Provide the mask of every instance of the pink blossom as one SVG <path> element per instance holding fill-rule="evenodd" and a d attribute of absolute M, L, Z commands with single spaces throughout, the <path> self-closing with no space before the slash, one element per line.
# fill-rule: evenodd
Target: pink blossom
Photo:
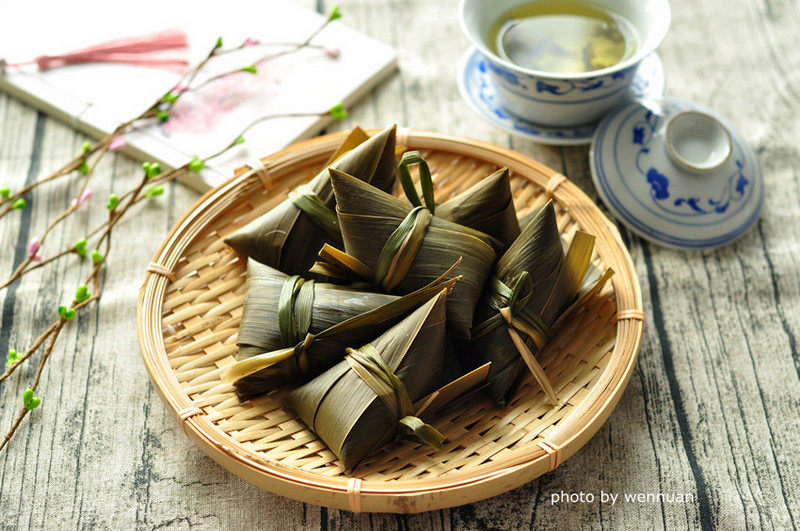
<path fill-rule="evenodd" d="M 41 253 L 40 252 L 36 252 L 32 257 L 32 261 L 38 263 L 42 261 L 43 257 Z"/>
<path fill-rule="evenodd" d="M 332 59 L 335 59 L 339 57 L 340 53 L 340 49 L 335 47 L 323 47 L 322 52 L 328 57 Z"/>
<path fill-rule="evenodd" d="M 251 37 L 247 37 L 242 43 L 242 47 L 252 46 L 259 45 L 260 41 L 257 39 Z"/>
<path fill-rule="evenodd" d="M 109 144 L 108 149 L 111 151 L 117 151 L 121 149 L 127 145 L 126 139 L 122 136 L 118 136 L 113 139 Z"/>
<path fill-rule="evenodd" d="M 93 192 L 90 188 L 86 188 L 80 195 L 77 199 L 72 199 L 71 205 L 75 206 L 79 206 L 83 204 L 91 198 L 93 194 Z"/>
<path fill-rule="evenodd" d="M 79 205 L 84 203 L 89 200 L 92 196 L 93 192 L 90 188 L 86 188 L 81 194 L 78 199 L 78 203 Z"/>
<path fill-rule="evenodd" d="M 172 90 L 173 93 L 179 94 L 183 93 L 189 90 L 190 86 L 183 84 L 177 84 Z"/>
<path fill-rule="evenodd" d="M 29 256 L 34 257 L 35 261 L 35 257 L 39 250 L 40 246 L 40 241 L 38 238 L 34 238 L 30 241 L 28 250 L 29 252 Z"/>

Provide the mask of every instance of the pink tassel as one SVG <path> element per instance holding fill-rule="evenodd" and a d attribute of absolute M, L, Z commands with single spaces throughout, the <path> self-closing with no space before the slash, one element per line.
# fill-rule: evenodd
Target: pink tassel
<path fill-rule="evenodd" d="M 129 37 L 117 39 L 71 52 L 55 55 L 42 55 L 31 61 L 20 63 L 9 64 L 8 66 L 21 66 L 29 64 L 36 64 L 40 71 L 71 64 L 105 62 L 129 64 L 174 69 L 181 69 L 187 67 L 189 63 L 186 58 L 165 57 L 159 53 L 168 50 L 186 50 L 188 46 L 187 36 L 180 30 L 167 30 L 159 33 L 136 37 Z"/>

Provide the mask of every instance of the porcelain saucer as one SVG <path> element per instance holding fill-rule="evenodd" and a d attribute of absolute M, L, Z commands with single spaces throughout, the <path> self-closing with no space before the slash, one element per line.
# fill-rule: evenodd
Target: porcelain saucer
<path fill-rule="evenodd" d="M 463 56 L 460 63 L 458 78 L 459 90 L 463 98 L 477 114 L 499 128 L 513 134 L 527 138 L 539 143 L 553 145 L 577 145 L 590 143 L 599 122 L 577 127 L 560 128 L 540 125 L 517 117 L 500 107 L 497 102 L 495 89 L 489 78 L 487 59 L 475 48 L 470 48 Z M 629 94 L 629 99 L 642 98 L 659 98 L 665 93 L 665 75 L 663 65 L 657 54 L 653 53 L 643 59 L 636 73 Z"/>

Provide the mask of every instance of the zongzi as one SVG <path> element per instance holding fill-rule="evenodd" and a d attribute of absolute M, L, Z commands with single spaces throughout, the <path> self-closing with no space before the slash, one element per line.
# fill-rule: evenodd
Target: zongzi
<path fill-rule="evenodd" d="M 368 279 L 385 292 L 403 294 L 420 288 L 441 274 L 442 268 L 460 259 L 458 270 L 460 279 L 448 298 L 448 326 L 455 337 L 469 338 L 473 314 L 496 256 L 491 244 L 493 238 L 476 230 L 433 216 L 426 207 L 413 207 L 406 202 L 342 172 L 331 170 L 331 180 L 337 200 L 337 211 L 346 255 L 372 275 Z M 337 266 L 348 266 L 340 261 Z"/>
<path fill-rule="evenodd" d="M 363 458 L 399 430 L 406 431 L 431 446 L 440 447 L 443 437 L 434 429 L 415 416 L 412 404 L 437 387 L 444 352 L 446 304 L 443 290 L 407 317 L 373 341 L 359 348 L 348 348 L 345 359 L 318 377 L 292 391 L 289 395 L 289 403 L 310 429 L 316 433 L 339 458 L 346 471 L 354 468 Z"/>
<path fill-rule="evenodd" d="M 408 167 L 415 164 L 419 164 L 419 179 L 426 205 L 436 216 L 482 232 L 497 239 L 502 245 L 500 252 L 506 250 L 514 241 L 520 233 L 520 225 L 517 218 L 510 185 L 509 172 L 507 168 L 503 168 L 491 174 L 461 193 L 438 205 L 434 204 L 432 177 L 427 163 L 416 150 L 404 153 L 398 166 L 398 176 L 408 199 L 415 207 L 422 204 L 416 192 Z"/>
<path fill-rule="evenodd" d="M 288 275 L 249 259 L 244 309 L 238 337 L 239 361 L 227 367 L 222 378 L 233 382 L 238 395 L 243 400 L 271 391 L 283 382 L 303 382 L 327 369 L 342 359 L 344 348 L 352 344 L 366 341 L 391 327 L 421 303 L 442 289 L 452 287 L 454 280 L 437 279 L 429 285 L 403 297 L 379 293 L 372 293 Z"/>
<path fill-rule="evenodd" d="M 334 208 L 335 200 L 330 183 L 330 169 L 335 168 L 348 173 L 383 190 L 390 192 L 395 184 L 395 159 L 396 127 L 391 127 L 371 137 L 333 162 L 309 182 L 293 190 L 287 199 L 224 240 L 239 253 L 289 274 L 305 274 L 314 262 L 318 251 L 326 243 L 338 243 L 340 239 Z"/>
<path fill-rule="evenodd" d="M 577 230 L 565 254 L 552 202 L 548 203 L 539 210 L 505 254 L 499 259 L 489 280 L 475 318 L 476 324 L 472 331 L 472 341 L 463 352 L 462 358 L 466 366 L 478 366 L 491 361 L 488 379 L 490 393 L 496 402 L 504 405 L 513 386 L 527 366 L 534 375 L 551 401 L 556 402 L 555 393 L 534 355 L 547 341 L 557 320 L 601 287 L 613 272 L 608 271 L 601 273 L 594 267 L 594 274 L 588 274 L 595 237 Z"/>

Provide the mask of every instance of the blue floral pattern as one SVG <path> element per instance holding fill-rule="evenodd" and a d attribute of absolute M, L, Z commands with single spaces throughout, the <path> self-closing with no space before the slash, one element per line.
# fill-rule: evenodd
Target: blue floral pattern
<path fill-rule="evenodd" d="M 512 71 L 496 63 L 489 62 L 484 60 L 482 72 L 485 72 L 486 66 L 508 86 L 515 87 L 525 91 L 529 90 L 532 85 L 539 94 L 560 96 L 570 94 L 574 92 L 587 93 L 604 89 L 612 90 L 620 86 L 625 79 L 637 70 L 635 66 L 604 76 L 599 76 L 581 80 L 566 80 L 551 79 L 546 81 Z"/>
<path fill-rule="evenodd" d="M 652 199 L 656 206 L 665 212 L 686 216 L 701 216 L 715 213 L 719 214 L 726 213 L 733 203 L 740 202 L 745 196 L 750 181 L 744 176 L 742 158 L 735 159 L 736 169 L 729 177 L 723 190 L 715 197 L 673 197 L 669 190 L 670 182 L 668 177 L 656 168 L 643 163 L 650 151 L 649 144 L 659 125 L 660 117 L 649 110 L 643 118 L 632 126 L 632 143 L 641 146 L 636 156 L 636 168 L 650 186 Z"/>
<path fill-rule="evenodd" d="M 546 142 L 572 141 L 589 143 L 596 128 L 595 124 L 565 128 L 547 127 L 519 118 L 503 109 L 499 104 L 496 97 L 496 89 L 489 79 L 489 71 L 503 75 L 505 82 L 511 85 L 524 83 L 515 73 L 508 71 L 502 73 L 493 71 L 494 65 L 478 52 L 473 49 L 461 75 L 463 95 L 474 107 L 478 113 L 504 129 Z M 663 73 L 659 61 L 648 65 L 645 75 L 635 75 L 633 81 L 633 93 L 636 97 L 653 96 L 660 96 L 663 85 Z M 625 71 L 611 75 L 619 79 L 629 74 Z M 654 87 L 650 82 L 656 80 L 657 93 L 652 93 Z"/>
<path fill-rule="evenodd" d="M 654 168 L 650 168 L 647 174 L 646 179 L 651 186 L 654 198 L 661 200 L 666 199 L 670 196 L 668 191 L 669 183 L 668 179 Z"/>

